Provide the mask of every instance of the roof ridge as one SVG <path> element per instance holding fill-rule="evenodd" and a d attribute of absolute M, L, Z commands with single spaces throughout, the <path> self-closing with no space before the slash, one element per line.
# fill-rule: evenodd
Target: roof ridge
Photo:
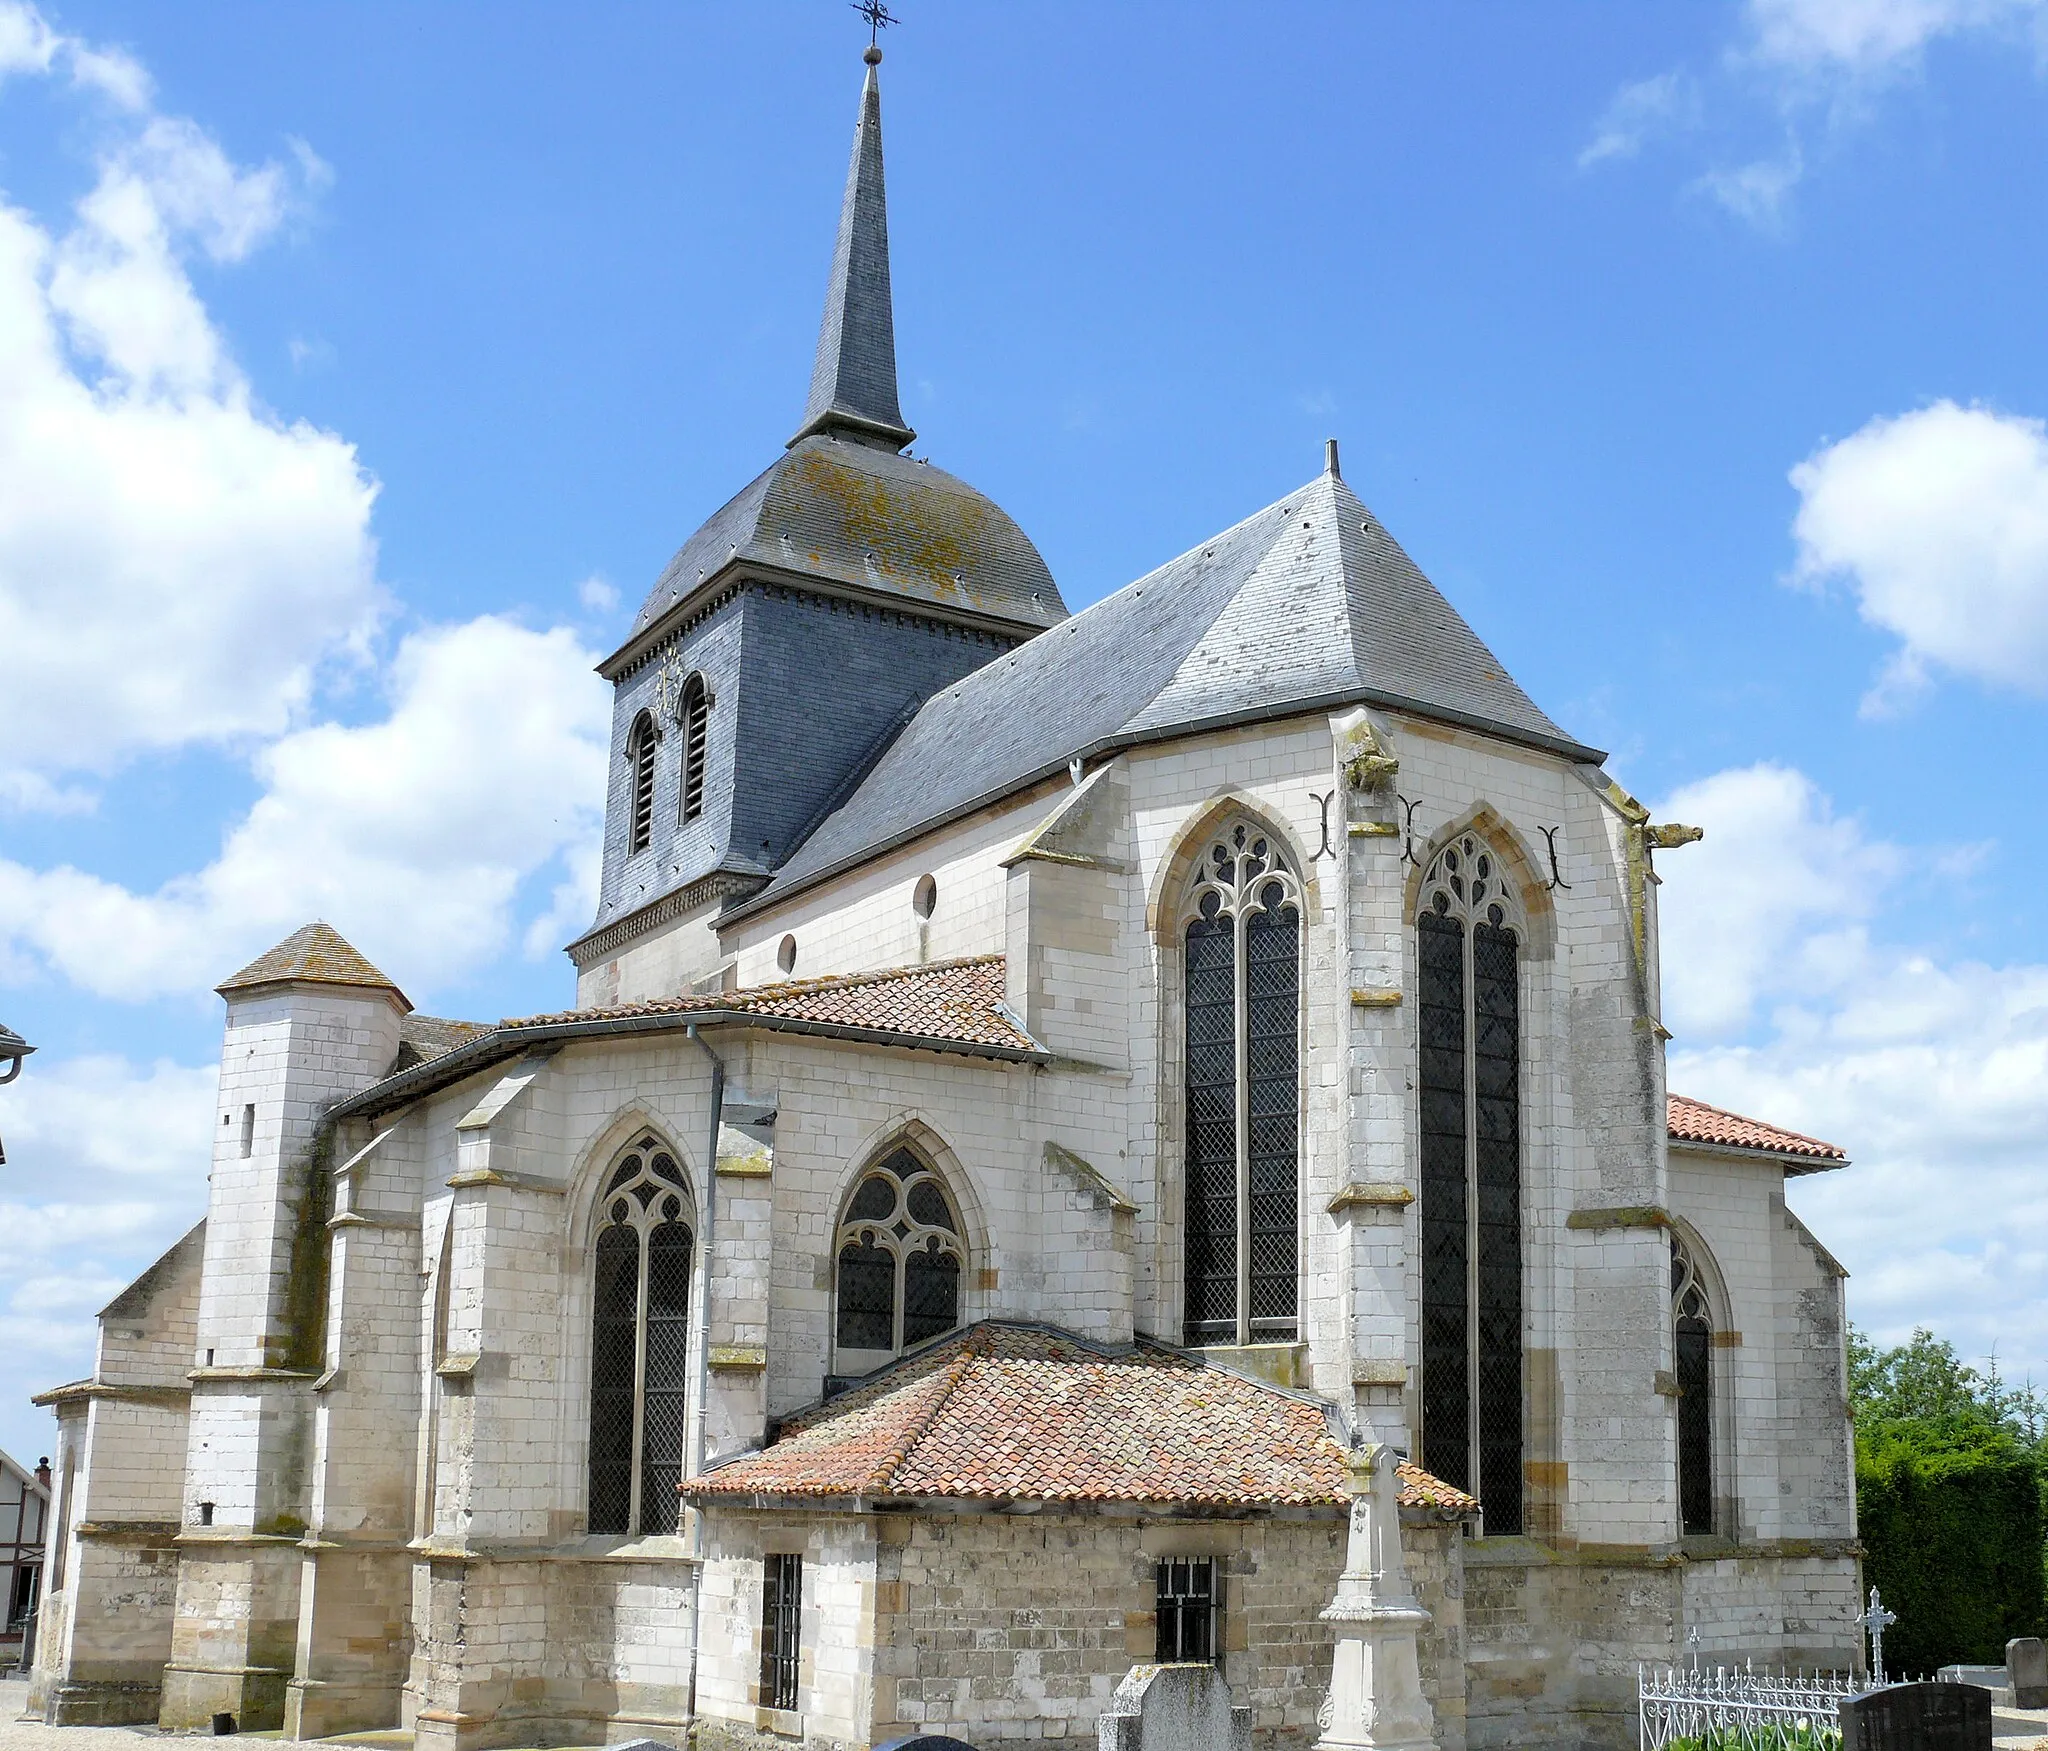
<path fill-rule="evenodd" d="M 969 1327 L 963 1335 L 958 1352 L 939 1373 L 940 1384 L 920 1414 L 913 1418 L 901 1439 L 878 1463 L 869 1480 L 872 1493 L 882 1494 L 922 1440 L 959 1387 L 969 1368 L 986 1353 L 986 1346 L 979 1341 L 983 1328 L 978 1324 Z"/>

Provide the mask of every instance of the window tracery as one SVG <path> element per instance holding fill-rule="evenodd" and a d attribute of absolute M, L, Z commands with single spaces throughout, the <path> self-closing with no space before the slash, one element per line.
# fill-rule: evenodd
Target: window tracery
<path fill-rule="evenodd" d="M 865 1373 L 896 1354 L 954 1329 L 959 1324 L 961 1279 L 966 1260 L 961 1223 L 951 1198 L 935 1170 L 909 1148 L 898 1148 L 862 1175 L 836 1235 L 836 1346 L 842 1372 Z"/>
<path fill-rule="evenodd" d="M 1714 1529 L 1712 1367 L 1712 1316 L 1708 1296 L 1691 1253 L 1675 1231 L 1671 1237 L 1671 1301 L 1674 1336 L 1674 1370 L 1677 1386 L 1678 1483 L 1681 1529 L 1685 1535 L 1710 1535 Z"/>
<path fill-rule="evenodd" d="M 1230 822 L 1209 847 L 1191 880 L 1181 915 L 1185 986 L 1184 1334 L 1190 1346 L 1291 1340 L 1298 1333 L 1298 1210 L 1301 885 L 1269 832 L 1248 819 Z"/>
<path fill-rule="evenodd" d="M 694 1243 L 688 1187 L 675 1156 L 651 1135 L 629 1149 L 610 1172 L 600 1201 L 601 1227 L 596 1239 L 593 1294 L 588 1527 L 592 1533 L 674 1534 L 678 1527 L 688 1384 L 689 1306 Z"/>
<path fill-rule="evenodd" d="M 1522 1530 L 1523 1422 L 1519 951 L 1527 929 L 1518 894 L 1489 843 L 1468 832 L 1441 846 L 1424 872 L 1417 921 L 1422 1263 L 1423 1461 L 1432 1472 L 1480 1496 L 1489 1534 Z"/>

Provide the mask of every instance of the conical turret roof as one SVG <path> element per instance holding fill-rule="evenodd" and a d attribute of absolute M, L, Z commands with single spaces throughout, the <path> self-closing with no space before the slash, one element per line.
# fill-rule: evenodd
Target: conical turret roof
<path fill-rule="evenodd" d="M 277 983 L 308 983 L 388 990 L 408 1010 L 412 1007 L 401 990 L 331 926 L 317 920 L 302 927 L 215 988 L 221 994 Z"/>
<path fill-rule="evenodd" d="M 1542 712 L 1333 468 L 1316 480 L 965 678 L 929 700 L 851 798 L 798 849 L 764 891 L 740 910 L 750 910 L 1063 769 L 1074 755 L 1092 758 L 1138 743 L 1302 711 L 1368 702 L 1468 727 L 1593 764 L 1605 755 L 1571 738 Z"/>

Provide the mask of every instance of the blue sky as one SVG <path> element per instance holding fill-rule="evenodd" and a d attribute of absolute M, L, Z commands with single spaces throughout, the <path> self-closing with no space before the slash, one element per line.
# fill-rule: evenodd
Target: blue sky
<path fill-rule="evenodd" d="M 2031 0 L 1736 0 L 1687 7 L 905 4 L 883 70 L 903 403 L 925 452 L 994 495 L 1034 536 L 1076 608 L 1300 484 L 1336 434 L 1349 478 L 1543 705 L 1639 794 L 1709 837 L 1663 859 L 1673 1086 L 1843 1142 L 1857 1167 L 1795 1188 L 1793 1202 L 1852 1269 L 1852 1312 L 1887 1337 L 1923 1322 L 2048 1378 L 2048 927 L 2025 873 L 2048 849 L 2039 796 L 2048 641 L 2048 362 L 2039 338 L 2048 150 L 2048 7 Z M 801 407 L 858 86 L 863 29 L 837 0 L 737 7 L 25 6 L 0 0 L 0 568 L 0 1016 L 44 1047 L 0 1101 L 0 1444 L 32 1458 L 48 1441 L 25 1393 L 86 1370 L 92 1310 L 202 1210 L 220 978 L 310 915 L 326 915 L 433 1012 L 483 1018 L 558 1005 L 571 983 L 559 946 L 588 919 L 607 707 L 590 673 L 676 545 L 782 445 Z"/>

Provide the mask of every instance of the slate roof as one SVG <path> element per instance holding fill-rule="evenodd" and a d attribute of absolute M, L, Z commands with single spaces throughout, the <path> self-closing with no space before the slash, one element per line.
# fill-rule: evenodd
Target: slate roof
<path fill-rule="evenodd" d="M 1803 1159 L 1828 1166 L 1847 1165 L 1848 1157 L 1841 1147 L 1734 1113 L 1674 1093 L 1667 1098 L 1669 1135 L 1673 1141 L 1753 1150 Z"/>
<path fill-rule="evenodd" d="M 23 1057 L 36 1050 L 25 1038 L 4 1024 L 0 1022 L 0 1059 Z"/>
<path fill-rule="evenodd" d="M 489 1031 L 489 1024 L 429 1016 L 413 1013 L 404 1017 L 400 1026 L 400 1046 L 387 1075 L 436 1058 Z"/>
<path fill-rule="evenodd" d="M 1063 769 L 1073 755 L 1094 758 L 1143 741 L 1351 701 L 1395 706 L 1592 762 L 1605 757 L 1571 738 L 1541 712 L 1337 473 L 1327 472 L 1315 481 L 973 673 L 929 700 L 850 798 L 800 846 L 762 892 L 731 908 L 746 913 Z"/>
<path fill-rule="evenodd" d="M 1322 1403 L 1206 1364 L 1195 1356 L 1149 1344 L 1111 1348 L 1044 1327 L 989 1320 L 936 1343 L 864 1385 L 786 1421 L 772 1446 L 726 1463 L 681 1486 L 686 1497 L 709 1503 L 756 1496 L 938 1498 L 998 1501 L 1151 1503 L 1217 1508 L 1340 1505 L 1348 1501 L 1344 1455 Z M 1478 1510 L 1475 1499 L 1410 1465 L 1400 1468 L 1402 1504 L 1464 1514 Z"/>
<path fill-rule="evenodd" d="M 941 468 L 873 445 L 818 434 L 801 440 L 720 509 L 676 554 L 644 602 L 624 649 L 717 574 L 735 564 L 819 579 L 865 592 L 1001 622 L 1025 634 L 1065 620 L 1068 610 L 1040 554 L 1016 523 L 986 496 Z"/>
<path fill-rule="evenodd" d="M 798 436 L 834 428 L 869 431 L 901 450 L 915 435 L 903 421 L 898 398 L 878 76 L 879 48 L 870 51 L 808 401 Z"/>
<path fill-rule="evenodd" d="M 328 924 L 318 921 L 305 925 L 217 987 L 220 994 L 285 981 L 386 989 L 410 1009 L 402 991 Z"/>

